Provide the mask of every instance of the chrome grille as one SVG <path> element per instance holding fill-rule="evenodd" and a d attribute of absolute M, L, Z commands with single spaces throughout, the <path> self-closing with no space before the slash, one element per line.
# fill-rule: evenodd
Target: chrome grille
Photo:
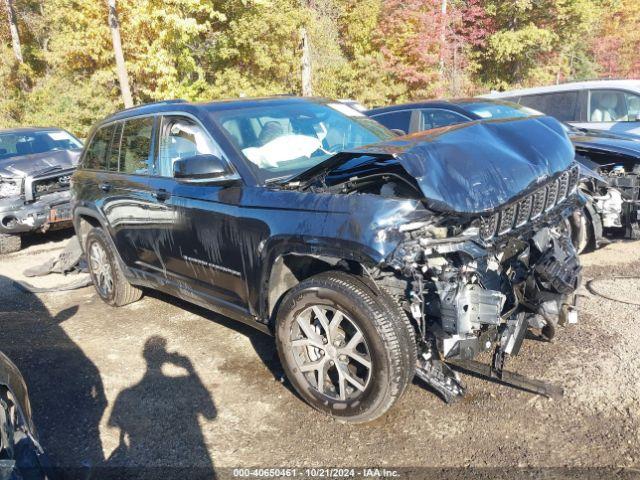
<path fill-rule="evenodd" d="M 515 204 L 505 208 L 500 215 L 500 219 L 498 233 L 502 234 L 506 233 L 512 229 L 515 221 L 516 216 L 517 204 Z"/>
<path fill-rule="evenodd" d="M 533 194 L 533 203 L 532 208 L 531 219 L 538 218 L 542 213 L 544 211 L 546 194 L 546 188 L 541 188 Z"/>
<path fill-rule="evenodd" d="M 576 165 L 569 171 L 569 192 L 572 193 L 576 188 L 580 178 L 580 174 L 579 167 L 580 166 Z"/>
<path fill-rule="evenodd" d="M 545 206 L 545 211 L 552 209 L 556 204 L 558 197 L 559 183 L 557 179 L 548 185 L 546 189 L 547 189 L 547 196 Z"/>
<path fill-rule="evenodd" d="M 530 217 L 532 212 L 533 200 L 533 195 L 529 195 L 518 203 L 518 210 L 515 223 L 515 227 L 519 227 L 523 225 L 528 221 Z"/>
<path fill-rule="evenodd" d="M 579 170 L 577 165 L 560 174 L 557 178 L 542 186 L 518 202 L 505 207 L 493 215 L 480 218 L 479 236 L 484 240 L 490 240 L 496 236 L 505 234 L 515 228 L 521 227 L 530 221 L 539 218 L 544 212 L 552 210 L 556 206 L 560 204 L 574 192 L 579 178 Z"/>
<path fill-rule="evenodd" d="M 559 177 L 558 181 L 559 185 L 558 194 L 558 202 L 562 201 L 567 195 L 569 191 L 570 172 L 565 172 Z"/>
<path fill-rule="evenodd" d="M 494 237 L 496 233 L 498 228 L 499 214 L 497 213 L 489 217 L 484 217 L 481 219 L 480 232 L 480 237 L 485 240 L 489 240 Z"/>

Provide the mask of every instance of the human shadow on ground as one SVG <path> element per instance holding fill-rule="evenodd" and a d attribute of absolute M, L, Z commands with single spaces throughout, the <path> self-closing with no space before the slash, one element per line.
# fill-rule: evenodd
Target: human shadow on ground
<path fill-rule="evenodd" d="M 274 378 L 280 382 L 292 393 L 298 398 L 300 398 L 291 385 L 287 381 L 277 353 L 274 338 L 252 327 L 241 322 L 237 321 L 173 296 L 156 291 L 145 290 L 145 295 L 155 298 L 161 301 L 169 303 L 181 309 L 208 319 L 233 330 L 247 337 L 258 356 Z"/>
<path fill-rule="evenodd" d="M 208 420 L 215 420 L 217 413 L 214 402 L 195 370 L 189 358 L 176 352 L 167 352 L 167 340 L 159 336 L 150 336 L 145 343 L 142 355 L 146 363 L 146 370 L 142 379 L 134 385 L 120 392 L 115 401 L 107 424 L 119 429 L 119 444 L 99 471 L 99 478 L 171 478 L 208 479 L 215 478 L 214 467 L 198 421 L 201 416 Z M 167 374 L 164 367 L 170 367 L 174 372 Z"/>

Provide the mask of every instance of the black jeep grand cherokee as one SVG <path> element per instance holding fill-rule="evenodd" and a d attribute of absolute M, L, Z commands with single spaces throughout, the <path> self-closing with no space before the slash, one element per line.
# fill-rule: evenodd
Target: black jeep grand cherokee
<path fill-rule="evenodd" d="M 580 267 L 563 222 L 580 203 L 573 149 L 560 123 L 548 117 L 473 122 L 400 138 L 346 105 L 329 101 L 282 97 L 200 104 L 173 101 L 133 108 L 106 119 L 94 129 L 72 182 L 75 227 L 87 256 L 97 292 L 109 305 L 120 306 L 140 299 L 142 287 L 156 288 L 272 333 L 286 374 L 301 396 L 316 408 L 347 421 L 368 421 L 383 414 L 402 394 L 416 372 L 449 401 L 464 391 L 450 364 L 495 348 L 493 370 L 499 373 L 506 358 L 517 353 L 528 327 L 552 329 L 564 313 L 578 282 Z"/>

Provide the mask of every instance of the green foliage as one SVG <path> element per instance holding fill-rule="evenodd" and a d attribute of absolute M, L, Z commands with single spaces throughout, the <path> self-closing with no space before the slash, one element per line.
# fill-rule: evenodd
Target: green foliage
<path fill-rule="evenodd" d="M 337 98 L 354 98 L 370 106 L 435 96 L 473 94 L 483 91 L 601 76 L 640 76 L 640 2 L 629 0 L 447 0 L 447 16 L 441 14 L 442 0 L 117 0 L 123 49 L 135 103 L 178 97 L 195 100 L 301 92 L 301 44 L 303 28 L 310 38 L 313 90 L 316 95 Z M 107 0 L 14 0 L 24 62 L 14 59 L 6 12 L 0 7 L 0 127 L 29 124 L 60 125 L 83 137 L 96 120 L 122 107 L 108 17 Z"/>

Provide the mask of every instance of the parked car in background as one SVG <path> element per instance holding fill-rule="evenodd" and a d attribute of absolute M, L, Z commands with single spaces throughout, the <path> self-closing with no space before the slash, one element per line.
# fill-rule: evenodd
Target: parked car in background
<path fill-rule="evenodd" d="M 25 382 L 17 367 L 0 351 L 0 478 L 10 480 L 45 480 L 51 477 L 46 473 L 47 465 L 42 448 L 37 440 L 35 428 L 33 423 L 29 399 Z"/>
<path fill-rule="evenodd" d="M 628 238 L 636 239 L 640 237 L 640 139 L 594 130 L 580 129 L 564 123 L 564 128 L 576 150 L 576 158 L 582 165 L 582 180 L 579 186 L 588 199 L 583 211 L 575 215 L 571 220 L 574 243 L 580 253 L 589 246 L 595 247 L 604 242 L 603 233 L 623 234 Z M 368 110 L 367 114 L 388 128 L 397 129 L 410 133 L 485 119 L 506 119 L 543 115 L 536 110 L 507 101 L 478 98 L 441 101 L 428 101 Z"/>
<path fill-rule="evenodd" d="M 126 110 L 104 120 L 94 127 L 73 180 L 74 222 L 97 293 L 108 305 L 121 306 L 141 298 L 141 285 L 163 291 L 231 317 L 274 335 L 282 366 L 295 389 L 311 405 L 344 421 L 363 422 L 380 416 L 398 400 L 416 373 L 449 401 L 465 392 L 458 378 L 445 361 L 470 360 L 483 351 L 495 349 L 491 370 L 506 382 L 505 359 L 517 353 L 528 326 L 551 329 L 572 310 L 573 293 L 579 283 L 580 265 L 563 222 L 581 203 L 576 191 L 579 176 L 572 146 L 558 121 L 547 117 L 473 123 L 437 133 L 401 138 L 346 104 L 326 100 L 277 97 L 199 104 L 171 101 Z"/>
<path fill-rule="evenodd" d="M 21 234 L 29 232 L 45 232 L 51 229 L 71 226 L 71 215 L 69 185 L 70 179 L 79 159 L 83 143 L 67 131 L 51 128 L 20 128 L 8 130 L 0 130 L 0 254 L 15 252 L 21 249 Z"/>
<path fill-rule="evenodd" d="M 617 133 L 640 136 L 640 80 L 601 80 L 570 83 L 541 87 L 492 93 L 484 96 L 486 98 L 509 100 L 534 109 L 578 127 L 599 130 L 606 130 Z"/>

